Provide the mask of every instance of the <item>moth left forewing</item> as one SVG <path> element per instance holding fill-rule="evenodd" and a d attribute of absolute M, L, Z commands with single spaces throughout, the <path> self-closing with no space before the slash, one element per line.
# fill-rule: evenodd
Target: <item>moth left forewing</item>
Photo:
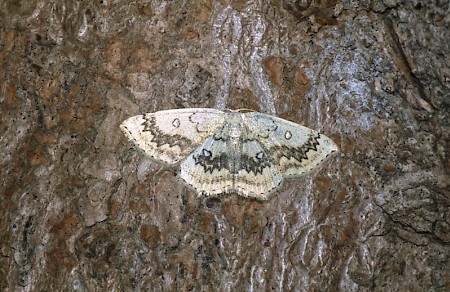
<path fill-rule="evenodd" d="M 127 137 L 132 141 L 149 156 L 157 160 L 170 164 L 176 164 L 185 158 L 209 136 L 223 124 L 223 112 L 212 109 L 184 109 L 168 110 L 131 117 L 123 122 L 120 127 Z"/>
<path fill-rule="evenodd" d="M 252 131 L 259 137 L 258 140 L 265 148 L 271 160 L 278 168 L 284 177 L 297 176 L 310 170 L 317 166 L 328 156 L 339 149 L 331 139 L 320 133 L 314 130 L 283 119 L 255 112 L 245 114 L 247 123 L 250 125 Z"/>

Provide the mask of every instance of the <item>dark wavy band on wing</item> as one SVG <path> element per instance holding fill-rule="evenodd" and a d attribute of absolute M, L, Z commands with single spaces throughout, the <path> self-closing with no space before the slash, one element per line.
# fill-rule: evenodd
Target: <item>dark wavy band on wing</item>
<path fill-rule="evenodd" d="M 213 157 L 210 155 L 205 155 L 204 152 L 208 150 L 204 150 L 202 154 L 196 155 L 193 157 L 196 165 L 199 165 L 203 167 L 204 172 L 212 174 L 214 170 L 218 170 L 225 169 L 234 174 L 238 173 L 239 171 L 243 169 L 249 173 L 253 173 L 255 175 L 262 174 L 264 169 L 271 166 L 271 164 L 268 159 L 259 159 L 256 157 L 252 157 L 245 154 L 241 154 L 240 156 L 235 158 L 231 158 L 225 153 L 221 153 L 219 156 Z"/>
<path fill-rule="evenodd" d="M 318 132 L 316 136 L 310 136 L 307 141 L 303 144 L 296 147 L 291 147 L 284 145 L 271 146 L 268 150 L 271 156 L 275 161 L 279 161 L 283 157 L 289 160 L 294 159 L 300 163 L 304 160 L 308 159 L 307 153 L 310 151 L 317 151 L 317 147 L 319 144 L 318 140 L 320 139 L 320 135 Z"/>
<path fill-rule="evenodd" d="M 144 115 L 145 122 L 141 124 L 144 126 L 143 132 L 149 132 L 153 135 L 151 142 L 156 144 L 158 148 L 163 145 L 169 145 L 170 147 L 179 146 L 182 150 L 192 144 L 192 141 L 180 135 L 176 134 L 166 134 L 159 129 L 156 124 L 155 115 Z"/>

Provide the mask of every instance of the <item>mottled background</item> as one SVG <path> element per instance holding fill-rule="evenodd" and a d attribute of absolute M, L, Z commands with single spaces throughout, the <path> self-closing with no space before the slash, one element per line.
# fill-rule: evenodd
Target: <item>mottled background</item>
<path fill-rule="evenodd" d="M 449 1 L 394 0 L 214 1 L 121 1 L 113 0 L 78 1 L 1 0 L 0 5 L 0 181 L 0 291 L 9 291 L 180 290 L 207 291 L 376 290 L 450 290 L 450 65 Z M 181 107 L 249 108 L 283 117 L 320 131 L 335 140 L 342 150 L 316 170 L 296 180 L 287 181 L 280 192 L 264 203 L 232 195 L 212 199 L 198 198 L 178 180 L 176 172 L 143 156 L 121 133 L 118 126 L 127 117 L 141 113 Z"/>

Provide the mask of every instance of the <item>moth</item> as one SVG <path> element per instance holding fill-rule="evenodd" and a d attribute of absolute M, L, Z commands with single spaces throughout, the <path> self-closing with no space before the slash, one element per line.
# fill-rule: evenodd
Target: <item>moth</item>
<path fill-rule="evenodd" d="M 297 176 L 314 168 L 333 152 L 338 151 L 338 147 L 331 139 L 316 131 L 289 121 L 273 116 L 249 110 L 219 110 L 208 108 L 188 108 L 159 111 L 131 117 L 124 121 L 120 127 L 127 137 L 150 157 L 156 160 L 179 168 L 180 177 L 199 195 L 210 196 L 233 192 L 246 197 L 265 200 L 280 186 L 285 178 Z"/>

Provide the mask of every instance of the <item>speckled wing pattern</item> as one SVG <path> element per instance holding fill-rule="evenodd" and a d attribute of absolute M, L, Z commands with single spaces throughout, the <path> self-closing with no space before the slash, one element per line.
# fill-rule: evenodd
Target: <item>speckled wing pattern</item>
<path fill-rule="evenodd" d="M 312 169 L 338 148 L 331 139 L 313 130 L 283 119 L 261 113 L 244 110 L 231 110 L 221 111 L 213 109 L 194 108 L 192 109 L 168 110 L 131 117 L 122 123 L 121 128 L 130 139 L 149 156 L 166 163 L 180 165 L 180 177 L 200 195 L 211 196 L 227 193 L 235 192 L 243 196 L 264 200 L 278 188 L 285 178 L 299 175 Z"/>
<path fill-rule="evenodd" d="M 224 122 L 224 115 L 222 111 L 206 108 L 199 109 L 180 109 L 159 111 L 154 113 L 148 113 L 131 117 L 123 122 L 120 127 L 127 137 L 132 141 L 149 156 L 157 160 L 170 164 L 175 164 L 186 158 L 190 154 L 208 137 L 212 135 Z"/>
<path fill-rule="evenodd" d="M 245 113 L 246 123 L 249 131 L 255 133 L 258 140 L 270 155 L 271 159 L 277 166 L 284 177 L 298 176 L 312 169 L 322 162 L 327 156 L 333 152 L 338 151 L 338 147 L 331 139 L 320 133 L 311 129 L 283 119 L 276 117 L 256 112 Z"/>

